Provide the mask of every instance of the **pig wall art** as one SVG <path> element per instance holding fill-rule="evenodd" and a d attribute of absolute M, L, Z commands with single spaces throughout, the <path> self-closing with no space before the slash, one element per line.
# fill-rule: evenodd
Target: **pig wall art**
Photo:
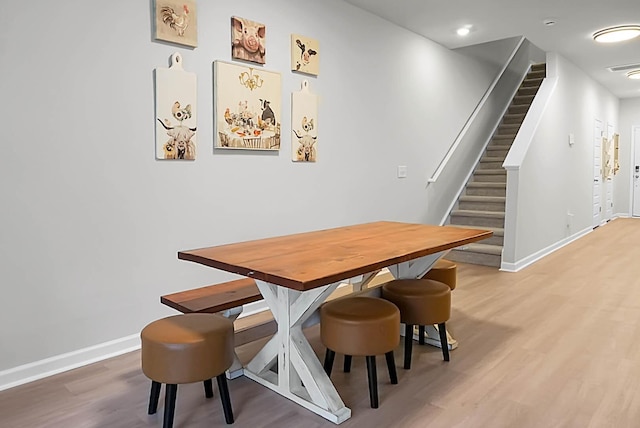
<path fill-rule="evenodd" d="M 261 64 L 265 64 L 266 60 L 265 40 L 266 34 L 266 29 L 265 25 L 257 22 L 234 16 L 231 19 L 232 45 L 232 58 Z"/>

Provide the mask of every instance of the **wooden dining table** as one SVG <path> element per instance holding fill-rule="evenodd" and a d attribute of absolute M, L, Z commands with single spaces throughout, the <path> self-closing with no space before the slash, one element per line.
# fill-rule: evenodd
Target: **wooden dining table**
<path fill-rule="evenodd" d="M 343 402 L 302 331 L 303 325 L 335 289 L 342 283 L 367 283 L 379 270 L 387 267 L 395 279 L 421 278 L 436 261 L 450 249 L 491 237 L 492 231 L 454 227 L 384 221 L 375 222 L 236 243 L 178 252 L 178 258 L 255 279 L 262 294 L 278 326 L 277 332 L 245 367 L 244 375 L 337 424 L 351 417 L 351 411 Z"/>

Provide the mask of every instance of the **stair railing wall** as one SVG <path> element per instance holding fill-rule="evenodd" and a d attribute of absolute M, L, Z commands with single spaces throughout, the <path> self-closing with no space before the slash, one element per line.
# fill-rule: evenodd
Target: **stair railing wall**
<path fill-rule="evenodd" d="M 512 99 L 529 69 L 531 63 L 544 61 L 544 57 L 540 50 L 523 37 L 515 48 L 509 59 L 485 94 L 459 134 L 445 157 L 427 183 L 427 190 L 430 203 L 430 215 L 434 219 L 439 219 L 439 224 L 444 224 L 464 189 L 482 155 L 510 104 Z"/>
<path fill-rule="evenodd" d="M 516 229 L 519 201 L 519 180 L 520 168 L 523 163 L 542 117 L 558 83 L 556 54 L 548 53 L 546 57 L 546 77 L 542 83 L 529 109 L 503 164 L 503 166 L 507 171 L 507 180 L 505 214 L 504 237 L 501 270 L 516 272 L 531 263 L 516 260 L 517 228 Z"/>

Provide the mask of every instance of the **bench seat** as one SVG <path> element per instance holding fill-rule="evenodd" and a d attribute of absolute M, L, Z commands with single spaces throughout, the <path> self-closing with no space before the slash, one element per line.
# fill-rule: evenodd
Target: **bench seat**
<path fill-rule="evenodd" d="M 236 280 L 207 286 L 161 296 L 160 302 L 183 313 L 215 313 L 242 306 L 246 304 L 261 300 L 263 298 L 254 280 L 250 278 L 244 278 Z"/>

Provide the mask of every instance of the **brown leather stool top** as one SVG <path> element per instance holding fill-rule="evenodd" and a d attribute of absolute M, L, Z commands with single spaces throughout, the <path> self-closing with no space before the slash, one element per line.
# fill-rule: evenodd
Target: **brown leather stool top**
<path fill-rule="evenodd" d="M 336 300 L 325 304 L 321 307 L 321 340 L 326 347 L 336 352 L 354 356 L 364 356 L 384 354 L 398 346 L 400 330 L 399 331 L 400 314 L 396 306 L 385 300 L 369 297 L 351 297 Z"/>
<path fill-rule="evenodd" d="M 234 334 L 233 321 L 216 314 L 190 313 L 159 319 L 147 325 L 141 332 L 142 347 L 141 352 L 142 371 L 152 382 L 148 413 L 155 414 L 157 410 L 161 384 L 166 384 L 166 395 L 164 407 L 164 428 L 171 428 L 173 424 L 177 391 L 177 385 L 203 381 L 207 398 L 213 397 L 212 379 L 216 376 L 226 422 L 230 424 L 234 421 L 225 372 L 232 365 L 234 358 Z"/>
<path fill-rule="evenodd" d="M 442 258 L 436 261 L 436 262 L 423 278 L 424 279 L 430 279 L 438 281 L 444 283 L 449 286 L 451 290 L 455 290 L 457 283 L 457 265 L 453 262 Z"/>
<path fill-rule="evenodd" d="M 160 383 L 173 384 L 191 383 L 213 378 L 227 370 L 233 362 L 234 337 L 233 322 L 226 318 L 212 314 L 185 314 L 165 318 L 152 322 L 141 331 L 142 347 L 142 370 L 147 377 Z"/>
<path fill-rule="evenodd" d="M 324 304 L 321 308 L 321 320 L 320 325 L 322 342 L 326 347 L 324 367 L 326 372 L 330 377 L 336 351 L 345 355 L 345 372 L 350 372 L 351 356 L 365 356 L 366 360 L 368 375 L 370 402 L 372 408 L 378 408 L 377 372 L 375 359 L 376 355 L 385 354 L 391 384 L 397 384 L 397 376 L 393 351 L 399 344 L 400 332 L 400 314 L 398 309 L 393 303 L 379 298 L 367 297 L 347 297 Z"/>
<path fill-rule="evenodd" d="M 405 324 L 405 369 L 409 369 L 411 364 L 411 352 L 413 337 L 413 328 L 415 324 L 419 326 L 420 345 L 424 343 L 424 325 L 438 324 L 444 360 L 449 360 L 445 323 L 450 317 L 451 311 L 451 289 L 444 283 L 428 279 L 401 279 L 391 281 L 382 287 L 382 297 L 394 303 L 400 310 L 401 322 Z"/>

